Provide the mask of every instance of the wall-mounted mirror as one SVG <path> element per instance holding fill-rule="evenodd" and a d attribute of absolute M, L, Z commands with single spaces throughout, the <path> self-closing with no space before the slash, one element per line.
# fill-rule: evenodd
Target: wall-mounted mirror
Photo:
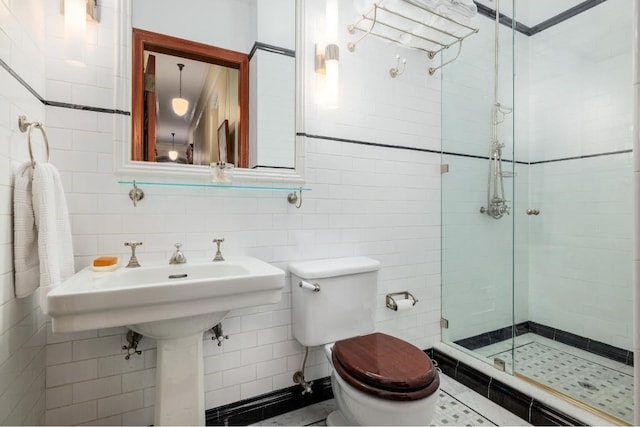
<path fill-rule="evenodd" d="M 123 27 L 121 61 L 130 58 L 131 67 L 122 66 L 124 78 L 117 81 L 124 86 L 116 93 L 131 100 L 131 126 L 124 120 L 123 130 L 116 122 L 116 168 L 120 174 L 134 175 L 138 173 L 167 176 L 206 176 L 209 172 L 209 164 L 219 160 L 222 153 L 228 162 L 236 165 L 234 175 L 241 180 L 302 182 L 302 144 L 296 134 L 296 122 L 300 117 L 302 101 L 296 102 L 296 96 L 301 97 L 301 50 L 302 0 L 189 0 L 188 5 L 170 0 L 120 0 Z M 188 101 L 187 113 L 180 115 L 172 106 L 173 98 L 183 98 Z M 226 121 L 229 131 L 222 132 L 221 127 Z M 126 73 L 132 77 L 127 82 Z"/>
<path fill-rule="evenodd" d="M 245 168 L 249 166 L 249 58 L 246 54 L 134 28 L 133 32 L 132 109 L 132 161 L 171 162 L 206 166 L 219 161 Z"/>

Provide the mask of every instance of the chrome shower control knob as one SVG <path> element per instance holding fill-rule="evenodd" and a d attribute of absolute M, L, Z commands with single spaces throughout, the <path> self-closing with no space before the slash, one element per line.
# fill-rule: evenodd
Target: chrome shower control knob
<path fill-rule="evenodd" d="M 538 209 L 533 209 L 529 208 L 528 210 L 527 208 L 527 215 L 538 215 L 540 214 L 540 210 Z"/>

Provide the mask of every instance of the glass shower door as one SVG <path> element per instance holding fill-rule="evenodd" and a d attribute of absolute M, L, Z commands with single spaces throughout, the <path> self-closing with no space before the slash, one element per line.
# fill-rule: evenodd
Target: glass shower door
<path fill-rule="evenodd" d="M 514 181 L 520 177 L 515 175 L 514 146 L 513 33 L 509 27 L 496 22 L 488 16 L 476 16 L 474 23 L 481 31 L 465 44 L 462 56 L 442 70 L 442 163 L 448 166 L 448 172 L 442 173 L 442 315 L 447 326 L 442 328 L 442 340 L 488 363 L 511 371 L 510 354 L 513 347 L 514 323 Z M 512 2 L 503 0 L 503 4 Z"/>
<path fill-rule="evenodd" d="M 632 1 L 592 2 L 588 8 L 564 10 L 559 2 L 547 3 L 548 11 L 536 0 L 492 1 L 506 17 L 496 31 L 495 20 L 486 15 L 474 18 L 481 31 L 467 42 L 459 59 L 442 70 L 442 163 L 449 166 L 442 178 L 442 315 L 449 325 L 442 328 L 442 341 L 526 380 L 593 411 L 615 424 L 633 423 L 633 308 L 632 304 L 633 168 L 633 87 L 631 83 Z M 554 24 L 531 31 L 507 23 L 536 23 L 550 20 Z"/>
<path fill-rule="evenodd" d="M 555 13 L 563 12 L 563 18 L 551 26 L 527 37 L 526 51 L 514 58 L 517 76 L 527 84 L 517 85 L 518 98 L 527 99 L 526 110 L 516 109 L 518 138 L 516 150 L 528 149 L 528 194 L 516 189 L 516 195 L 527 195 L 529 204 L 516 214 L 515 276 L 516 314 L 526 320 L 514 344 L 514 375 L 552 390 L 566 399 L 579 402 L 614 424 L 633 423 L 633 370 L 632 241 L 633 229 L 632 158 L 633 88 L 631 84 L 632 22 L 632 1 L 601 2 L 586 10 L 549 12 L 553 22 Z M 520 22 L 529 19 L 541 8 L 536 0 L 517 0 Z"/>

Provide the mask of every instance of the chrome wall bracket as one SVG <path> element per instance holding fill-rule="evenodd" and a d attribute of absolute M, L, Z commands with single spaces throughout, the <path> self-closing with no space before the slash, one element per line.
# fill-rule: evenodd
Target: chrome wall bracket
<path fill-rule="evenodd" d="M 300 187 L 297 191 L 290 193 L 287 195 L 287 199 L 288 203 L 295 205 L 296 208 L 300 208 L 302 205 L 302 187 Z M 298 197 L 298 193 L 299 191 L 300 195 Z"/>
<path fill-rule="evenodd" d="M 129 193 L 129 197 L 133 202 L 134 207 L 137 207 L 137 203 L 144 198 L 144 192 L 138 187 L 137 186 L 135 180 L 133 182 L 133 187 L 130 191 Z"/>

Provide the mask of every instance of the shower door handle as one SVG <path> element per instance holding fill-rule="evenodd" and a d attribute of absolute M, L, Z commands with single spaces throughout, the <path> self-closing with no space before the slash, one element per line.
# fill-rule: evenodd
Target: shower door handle
<path fill-rule="evenodd" d="M 532 209 L 530 208 L 526 210 L 527 215 L 539 215 L 540 213 L 539 209 Z"/>

